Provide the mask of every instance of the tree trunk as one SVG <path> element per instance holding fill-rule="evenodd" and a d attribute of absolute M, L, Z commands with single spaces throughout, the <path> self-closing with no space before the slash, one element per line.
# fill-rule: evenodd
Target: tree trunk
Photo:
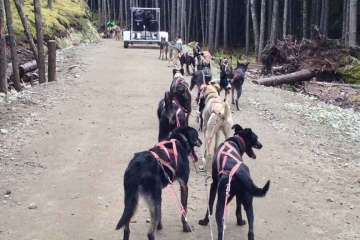
<path fill-rule="evenodd" d="M 34 0 L 34 6 L 35 20 L 37 45 L 38 49 L 38 61 L 39 75 L 39 84 L 44 83 L 46 82 L 45 71 L 44 49 L 43 40 L 42 18 L 40 0 Z"/>
<path fill-rule="evenodd" d="M 221 13 L 221 9 L 222 3 L 221 5 L 222 0 L 217 0 L 216 17 L 216 22 L 215 39 L 215 52 L 218 52 L 220 33 L 220 29 Z"/>
<path fill-rule="evenodd" d="M 167 2 L 168 12 L 167 10 L 168 16 L 168 30 L 170 34 L 171 37 L 171 33 L 172 25 L 171 26 L 172 19 L 172 11 L 171 13 L 172 9 L 170 5 L 172 4 L 170 4 L 170 0 L 165 1 Z"/>
<path fill-rule="evenodd" d="M 189 42 L 188 41 L 188 39 L 187 28 L 189 27 L 186 23 L 186 10 L 187 12 L 186 5 L 187 5 L 186 2 L 188 1 L 184 0 L 183 1 L 183 6 L 182 10 L 183 20 L 183 30 L 185 43 Z"/>
<path fill-rule="evenodd" d="M 314 75 L 311 71 L 307 70 L 302 70 L 300 71 L 288 74 L 276 76 L 254 80 L 252 82 L 259 85 L 269 86 L 273 86 L 283 84 L 287 84 L 294 83 L 298 81 L 303 81 L 310 80 Z"/>
<path fill-rule="evenodd" d="M 268 6 L 267 17 L 267 39 L 270 40 L 271 30 L 272 19 L 273 5 L 273 0 L 268 0 L 267 2 Z"/>
<path fill-rule="evenodd" d="M 225 54 L 228 49 L 228 0 L 224 0 L 224 17 L 223 24 L 224 22 L 223 31 L 223 35 L 224 39 L 223 40 L 223 46 Z"/>
<path fill-rule="evenodd" d="M 316 0 L 316 17 L 317 15 L 316 19 L 315 24 L 320 30 L 321 28 L 321 17 L 322 7 L 321 0 Z"/>
<path fill-rule="evenodd" d="M 308 25 L 307 20 L 307 0 L 303 0 L 303 20 L 302 24 L 303 22 L 302 26 L 303 30 L 302 36 L 303 34 L 303 39 L 306 39 L 307 37 L 307 23 Z"/>
<path fill-rule="evenodd" d="M 316 13 L 317 15 L 316 8 L 316 3 L 317 5 L 316 1 L 318 0 L 312 0 L 311 11 L 311 23 L 310 34 L 310 38 L 313 39 L 314 35 L 314 27 L 316 24 Z"/>
<path fill-rule="evenodd" d="M 328 32 L 329 16 L 329 0 L 323 0 L 322 10 L 321 13 L 320 30 L 323 35 L 327 37 L 328 36 Z"/>
<path fill-rule="evenodd" d="M 202 44 L 205 44 L 205 28 L 204 21 L 205 17 L 204 4 L 204 0 L 200 0 L 200 7 L 201 17 L 200 15 L 201 21 L 202 37 Z"/>
<path fill-rule="evenodd" d="M 118 22 L 119 22 L 121 27 L 123 28 L 124 27 L 123 20 L 123 14 L 124 16 L 123 11 L 123 1 L 121 0 L 119 0 L 119 11 Z"/>
<path fill-rule="evenodd" d="M 215 0 L 210 0 L 209 5 L 209 10 L 210 8 L 209 15 L 209 23 L 208 21 L 209 27 L 209 52 L 212 54 L 214 54 L 215 50 L 215 10 L 216 12 L 215 4 Z"/>
<path fill-rule="evenodd" d="M 98 0 L 98 6 L 97 4 L 98 8 L 98 29 L 100 29 L 102 25 L 102 15 L 101 6 L 100 2 L 101 4 L 100 0 Z"/>
<path fill-rule="evenodd" d="M 346 23 L 347 16 L 346 18 L 347 12 L 347 1 L 349 0 L 344 0 L 343 3 L 343 7 L 342 5 L 343 9 L 342 30 L 342 39 L 343 43 L 347 44 L 346 43 L 346 39 L 347 27 L 347 21 Z"/>
<path fill-rule="evenodd" d="M 287 22 L 288 16 L 288 0 L 285 0 L 284 3 L 284 7 L 283 22 L 283 39 L 285 39 L 287 34 L 287 24 L 288 20 Z"/>
<path fill-rule="evenodd" d="M 27 20 L 22 10 L 22 7 L 19 1 L 18 0 L 14 0 L 15 5 L 17 9 L 17 11 L 20 17 L 24 30 L 26 36 L 29 42 L 30 47 L 33 53 L 35 59 L 37 60 L 38 58 L 38 54 L 37 49 L 34 42 L 33 37 L 31 34 L 27 21 Z"/>
<path fill-rule="evenodd" d="M 106 10 L 107 16 L 106 23 L 110 21 L 111 21 L 111 11 L 110 4 L 110 0 L 106 0 L 107 6 L 107 12 Z"/>
<path fill-rule="evenodd" d="M 249 55 L 249 50 L 250 34 L 250 13 L 251 15 L 250 10 L 250 0 L 247 0 L 246 3 L 246 28 L 245 32 L 246 30 L 245 36 L 246 40 L 245 47 L 245 54 L 248 55 Z"/>
<path fill-rule="evenodd" d="M 174 39 L 175 38 L 176 30 L 176 0 L 172 0 L 171 11 L 171 39 Z"/>
<path fill-rule="evenodd" d="M 253 27 L 254 34 L 255 50 L 255 55 L 256 57 L 258 53 L 259 39 L 258 21 L 257 19 L 256 12 L 255 0 L 251 0 L 251 11 Z"/>
<path fill-rule="evenodd" d="M 177 0 L 176 13 L 176 33 L 174 34 L 178 35 L 176 37 L 180 35 L 181 21 L 181 4 L 182 0 Z"/>
<path fill-rule="evenodd" d="M 0 0 L 0 92 L 4 92 L 6 95 L 7 91 L 7 76 L 6 72 L 7 68 L 6 49 L 5 30 L 4 8 L 3 2 L 4 1 Z"/>
<path fill-rule="evenodd" d="M 47 0 L 47 7 L 48 9 L 52 9 L 52 0 Z"/>
<path fill-rule="evenodd" d="M 185 4 L 185 0 L 180 0 L 180 5 L 178 6 L 180 10 L 180 19 L 179 17 L 180 21 L 180 29 L 179 34 L 183 39 L 184 37 L 184 7 L 186 3 Z"/>
<path fill-rule="evenodd" d="M 191 35 L 191 26 L 193 25 L 191 25 L 193 21 L 193 0 L 189 0 L 189 6 L 188 10 L 189 14 L 187 26 L 187 32 L 188 42 L 190 42 L 192 40 Z"/>
<path fill-rule="evenodd" d="M 350 0 L 350 4 L 349 23 L 349 45 L 351 48 L 355 48 L 356 46 L 357 27 L 357 0 Z"/>
<path fill-rule="evenodd" d="M 349 45 L 349 32 L 350 16 L 350 1 L 352 0 L 347 0 L 347 7 L 346 5 L 347 9 L 346 22 L 346 45 Z"/>
<path fill-rule="evenodd" d="M 15 39 L 15 35 L 13 26 L 12 15 L 11 9 L 10 0 L 4 0 L 5 9 L 7 26 L 8 32 L 10 39 L 11 52 L 12 60 L 13 76 L 12 81 L 13 79 L 14 86 L 17 91 L 21 91 L 20 79 L 18 65 L 19 67 L 19 62 L 17 52 L 17 48 Z"/>
<path fill-rule="evenodd" d="M 272 45 L 276 45 L 277 36 L 276 32 L 277 33 L 278 15 L 278 1 L 280 0 L 274 0 L 273 10 L 272 15 L 272 19 L 271 32 L 270 41 Z"/>
<path fill-rule="evenodd" d="M 261 62 L 262 57 L 262 53 L 264 45 L 265 31 L 265 18 L 266 6 L 266 2 L 265 0 L 261 0 L 261 11 L 260 28 L 260 32 L 259 49 L 257 58 L 258 62 Z"/>

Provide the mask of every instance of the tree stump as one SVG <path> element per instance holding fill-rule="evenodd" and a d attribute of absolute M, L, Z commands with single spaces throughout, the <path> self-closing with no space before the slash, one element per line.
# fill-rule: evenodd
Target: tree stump
<path fill-rule="evenodd" d="M 56 81 L 56 41 L 54 40 L 49 40 L 48 43 L 48 80 L 49 82 L 54 81 Z"/>

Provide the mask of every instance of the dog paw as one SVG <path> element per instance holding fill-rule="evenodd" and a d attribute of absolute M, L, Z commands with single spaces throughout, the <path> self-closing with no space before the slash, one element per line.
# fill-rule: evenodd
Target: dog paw
<path fill-rule="evenodd" d="M 246 225 L 246 221 L 242 219 L 237 219 L 237 224 L 238 226 L 242 226 Z"/>
<path fill-rule="evenodd" d="M 232 101 L 231 104 L 235 104 L 235 101 Z"/>
<path fill-rule="evenodd" d="M 157 227 L 157 230 L 159 230 L 163 229 L 162 221 L 161 223 L 160 221 Z"/>
<path fill-rule="evenodd" d="M 208 225 L 209 221 L 210 220 L 206 218 L 202 220 L 199 220 L 198 224 L 199 222 L 199 225 L 205 226 Z"/>
<path fill-rule="evenodd" d="M 190 224 L 186 223 L 184 224 L 183 225 L 183 232 L 190 232 L 195 229 L 193 228 L 195 227 L 188 225 Z"/>

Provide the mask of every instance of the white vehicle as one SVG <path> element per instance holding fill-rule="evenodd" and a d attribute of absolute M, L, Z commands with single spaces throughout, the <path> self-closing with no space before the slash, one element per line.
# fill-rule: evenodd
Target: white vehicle
<path fill-rule="evenodd" d="M 130 30 L 123 31 L 124 48 L 128 48 L 130 43 L 131 45 L 136 44 L 150 44 L 155 43 L 159 45 L 161 41 L 161 37 L 165 38 L 165 41 L 168 42 L 168 33 L 166 32 L 160 31 L 160 8 L 131 8 L 130 15 Z"/>

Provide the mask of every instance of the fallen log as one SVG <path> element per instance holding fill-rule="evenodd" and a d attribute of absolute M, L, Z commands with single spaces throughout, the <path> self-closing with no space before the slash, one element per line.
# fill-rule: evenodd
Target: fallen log
<path fill-rule="evenodd" d="M 23 77 L 22 78 L 23 82 L 31 82 L 33 80 L 38 78 L 38 69 L 35 69 L 37 70 L 31 72 L 25 73 Z"/>
<path fill-rule="evenodd" d="M 269 86 L 273 86 L 283 84 L 289 84 L 294 83 L 298 81 L 305 81 L 310 80 L 313 76 L 314 78 L 314 73 L 308 70 L 302 70 L 300 71 L 288 74 L 276 76 L 254 80 L 252 82 L 259 85 Z"/>
<path fill-rule="evenodd" d="M 36 60 L 35 60 L 28 62 L 19 66 L 19 70 L 20 78 L 22 78 L 26 72 L 27 73 L 33 71 L 37 68 L 37 64 Z"/>

